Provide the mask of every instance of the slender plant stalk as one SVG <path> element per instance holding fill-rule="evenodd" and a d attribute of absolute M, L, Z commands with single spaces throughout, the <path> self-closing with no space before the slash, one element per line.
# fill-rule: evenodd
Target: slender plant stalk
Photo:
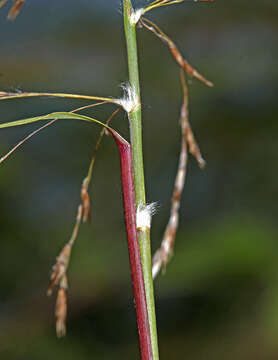
<path fill-rule="evenodd" d="M 78 99 L 103 101 L 118 104 L 117 99 L 102 97 L 86 95 L 77 94 L 57 93 L 50 93 L 46 92 L 42 93 L 38 92 L 28 92 L 16 93 L 2 92 L 1 90 L 0 95 L 0 100 L 17 99 L 21 98 L 38 97 L 54 97 L 67 98 Z"/>
<path fill-rule="evenodd" d="M 145 287 L 146 299 L 148 310 L 149 323 L 151 336 L 153 359 L 158 360 L 159 358 L 157 337 L 156 320 L 152 274 L 151 248 L 150 243 L 150 235 L 149 231 L 138 231 L 138 239 L 140 246 L 141 258 Z M 136 205 L 146 205 L 145 187 L 143 162 L 142 137 L 141 106 L 137 106 L 134 110 L 129 113 L 130 129 L 130 137 L 132 149 L 132 157 L 134 176 L 134 185 L 135 189 Z M 140 104 L 140 89 L 138 63 L 136 35 L 136 25 L 130 21 L 133 10 L 131 0 L 123 0 L 124 18 L 125 32 L 127 48 L 129 75 L 129 80 L 131 87 L 135 94 L 138 104 Z"/>

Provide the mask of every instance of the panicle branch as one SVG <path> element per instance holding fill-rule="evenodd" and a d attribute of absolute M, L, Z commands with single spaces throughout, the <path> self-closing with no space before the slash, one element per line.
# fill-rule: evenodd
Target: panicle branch
<path fill-rule="evenodd" d="M 204 160 L 202 155 L 198 144 L 196 140 L 190 124 L 189 117 L 189 111 L 188 88 L 186 82 L 185 75 L 184 77 L 184 72 L 181 68 L 180 72 L 180 76 L 184 97 L 184 103 L 181 112 L 181 118 L 182 134 L 184 133 L 185 136 L 188 144 L 189 150 L 191 154 L 196 160 L 200 168 L 204 168 L 206 164 L 205 160 Z M 182 119 L 186 119 L 185 125 L 182 124 Z"/>
<path fill-rule="evenodd" d="M 10 92 L 0 91 L 0 101 L 4 100 L 35 97 L 49 97 L 66 98 L 87 100 L 96 101 L 101 101 L 101 103 L 94 104 L 82 107 L 71 112 L 79 111 L 90 107 L 107 103 L 111 103 L 120 106 L 128 113 L 138 110 L 141 106 L 140 101 L 137 96 L 136 92 L 132 86 L 128 83 L 122 86 L 124 93 L 123 98 L 112 98 L 95 96 L 78 94 L 62 93 L 37 92 Z"/>
<path fill-rule="evenodd" d="M 171 202 L 170 218 L 166 227 L 161 245 L 161 247 L 155 252 L 153 259 L 152 274 L 154 279 L 157 276 L 161 269 L 166 267 L 167 264 L 170 260 L 172 255 L 179 222 L 179 213 L 181 197 L 183 192 L 185 181 L 188 158 L 188 152 L 187 145 L 189 146 L 189 150 L 196 159 L 202 168 L 206 162 L 203 159 L 197 143 L 196 143 L 189 121 L 188 102 L 188 90 L 184 75 L 184 71 L 182 68 L 180 72 L 183 94 L 183 103 L 181 109 L 180 121 L 181 123 L 181 147 L 178 168 L 173 192 Z"/>
<path fill-rule="evenodd" d="M 90 219 L 90 197 L 88 192 L 88 188 L 92 177 L 92 174 L 97 152 L 100 146 L 103 137 L 105 133 L 106 128 L 103 128 L 96 144 L 93 157 L 91 161 L 88 173 L 82 183 L 80 194 L 81 198 L 81 203 L 78 207 L 76 221 L 71 238 L 61 251 L 53 268 L 50 279 L 50 284 L 47 293 L 48 297 L 51 295 L 55 286 L 59 286 L 57 297 L 55 314 L 56 316 L 56 332 L 58 337 L 63 337 L 66 333 L 67 300 L 67 288 L 68 290 L 67 272 L 73 244 L 75 243 L 81 223 L 81 221 L 86 222 Z M 120 107 L 111 114 L 106 123 L 107 126 L 118 112 L 120 111 L 121 107 Z M 102 104 L 98 103 L 73 110 L 72 112 L 76 112 L 89 107 L 90 107 Z"/>
<path fill-rule="evenodd" d="M 110 103 L 114 103 L 118 104 L 117 99 L 102 97 L 86 95 L 79 94 L 61 93 L 38 92 L 2 92 L 4 91 L 0 92 L 0 100 L 17 99 L 21 98 L 38 97 L 53 97 L 66 98 L 79 99 L 88 100 L 95 101 L 93 100 L 100 101 L 104 101 Z"/>
<path fill-rule="evenodd" d="M 208 86 L 210 87 L 214 86 L 212 82 L 208 80 L 203 76 L 184 59 L 174 42 L 153 22 L 146 18 L 141 18 L 140 20 L 140 24 L 153 33 L 164 42 L 168 45 L 170 51 L 175 60 L 182 69 L 184 69 L 188 76 L 194 77 Z"/>
<path fill-rule="evenodd" d="M 79 205 L 77 213 L 76 222 L 70 239 L 63 248 L 57 258 L 50 277 L 50 284 L 48 288 L 47 293 L 48 296 L 52 295 L 53 290 L 55 286 L 59 284 L 64 275 L 66 275 L 67 270 L 71 254 L 72 247 L 77 237 L 82 217 L 83 210 L 83 206 Z"/>

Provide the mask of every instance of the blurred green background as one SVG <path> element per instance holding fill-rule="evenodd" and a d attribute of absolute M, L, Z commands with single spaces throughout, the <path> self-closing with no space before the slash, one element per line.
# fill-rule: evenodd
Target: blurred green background
<path fill-rule="evenodd" d="M 278 2 L 274 0 L 232 1 L 217 1 L 213 4 L 190 2 L 158 10 L 148 16 L 175 40 L 185 56 L 204 75 L 216 84 L 212 90 L 194 80 L 189 83 L 191 123 L 208 166 L 202 172 L 191 157 L 181 210 L 181 222 L 177 237 L 175 255 L 164 276 L 159 276 L 155 283 L 159 339 L 161 359 L 228 360 L 273 360 L 278 358 L 278 250 L 277 203 L 278 189 L 277 134 L 278 130 L 277 115 Z M 55 335 L 54 310 L 55 296 L 49 300 L 45 295 L 51 268 L 60 249 L 70 236 L 79 200 L 80 183 L 85 176 L 99 128 L 72 121 L 57 123 L 32 139 L 1 165 L 0 187 L 1 199 L 0 284 L 0 358 L 4 360 L 95 359 L 138 359 L 137 337 L 122 209 L 118 153 L 111 138 L 105 138 L 98 156 L 91 190 L 92 210 L 92 224 L 82 226 L 73 254 L 69 272 L 69 312 L 67 337 L 59 341 Z M 27 0 L 22 12 L 15 22 L 7 22 L 8 4 L 0 12 L 0 91 L 58 91 L 100 95 L 121 96 L 120 84 L 128 79 L 120 0 L 62 0 L 58 1 Z M 164 44 L 143 29 L 138 32 L 144 123 L 144 147 L 148 201 L 159 201 L 159 211 L 153 219 L 152 246 L 154 250 L 158 247 L 167 221 L 180 144 L 179 117 L 181 98 L 179 71 Z M 71 110 L 88 102 L 48 99 L 12 100 L 0 103 L 1 122 L 57 111 Z M 0 130 L 0 150 L 3 155 L 37 125 Z M 113 126 L 128 137 L 128 120 L 122 113 L 114 121 Z M 114 108 L 109 105 L 89 112 L 104 121 Z M 145 1 L 134 1 L 136 6 L 144 5 Z"/>

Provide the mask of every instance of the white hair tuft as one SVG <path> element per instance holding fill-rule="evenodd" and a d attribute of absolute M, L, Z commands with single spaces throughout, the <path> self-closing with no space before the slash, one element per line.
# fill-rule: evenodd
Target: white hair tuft
<path fill-rule="evenodd" d="M 136 25 L 140 19 L 141 17 L 144 13 L 144 8 L 140 8 L 136 10 L 133 10 L 130 16 L 130 20 L 131 24 Z"/>
<path fill-rule="evenodd" d="M 139 204 L 137 208 L 136 219 L 137 226 L 137 230 L 139 230 L 143 231 L 147 229 L 150 229 L 151 225 L 151 219 L 152 217 L 155 213 L 157 209 L 157 203 L 155 202 L 150 204 L 145 205 Z"/>
<path fill-rule="evenodd" d="M 133 87 L 128 83 L 124 84 L 123 83 L 122 87 L 124 91 L 124 95 L 122 99 L 118 99 L 117 102 L 118 104 L 122 106 L 127 113 L 130 113 L 136 110 L 140 107 L 140 102 L 138 98 L 134 87 Z"/>

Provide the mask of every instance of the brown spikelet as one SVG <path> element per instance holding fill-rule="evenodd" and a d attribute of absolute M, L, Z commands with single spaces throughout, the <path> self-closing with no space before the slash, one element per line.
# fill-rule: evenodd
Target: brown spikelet
<path fill-rule="evenodd" d="M 1 1 L 0 2 L 0 8 L 6 4 L 9 0 L 3 0 Z"/>
<path fill-rule="evenodd" d="M 90 220 L 90 197 L 88 193 L 88 177 L 86 177 L 83 182 L 82 184 L 81 191 L 81 197 L 83 208 L 83 223 L 88 222 L 86 221 Z"/>
<path fill-rule="evenodd" d="M 56 260 L 56 262 L 52 269 L 52 271 L 50 279 L 50 284 L 47 291 L 47 295 L 50 296 L 52 293 L 55 286 L 59 284 L 62 280 L 66 273 L 68 266 L 71 254 L 71 250 L 74 243 L 76 239 L 80 225 L 83 211 L 83 209 L 82 205 L 79 205 L 77 213 L 76 222 L 70 239 L 65 246 L 64 246 Z"/>
<path fill-rule="evenodd" d="M 203 158 L 199 147 L 195 139 L 190 123 L 188 123 L 187 131 L 186 133 L 186 137 L 189 148 L 190 153 L 194 156 L 199 165 L 200 168 L 204 168 L 206 164 L 205 160 Z"/>
<path fill-rule="evenodd" d="M 183 68 L 189 76 L 195 77 L 196 78 L 200 81 L 204 83 L 206 85 L 210 87 L 212 87 L 214 86 L 212 82 L 208 80 L 203 76 L 195 69 L 184 59 L 183 64 Z"/>
<path fill-rule="evenodd" d="M 56 264 L 53 267 L 50 279 L 50 283 L 49 287 L 47 291 L 47 295 L 50 296 L 52 293 L 54 288 L 61 280 L 64 276 L 65 276 L 69 261 L 71 252 L 71 244 L 67 243 L 62 250 L 57 258 Z"/>
<path fill-rule="evenodd" d="M 66 273 L 70 259 L 72 247 L 76 239 L 80 225 L 82 217 L 83 209 L 82 205 L 79 205 L 75 224 L 71 238 L 68 242 L 64 247 L 57 258 L 56 264 L 53 267 L 50 280 L 50 284 L 47 291 L 47 295 L 50 296 L 53 292 L 54 286 L 59 285 L 58 293 L 57 295 L 55 315 L 56 315 L 56 328 L 57 336 L 60 337 L 64 336 L 66 333 L 66 326 L 67 304 L 67 290 L 68 286 L 67 281 L 67 277 Z"/>
<path fill-rule="evenodd" d="M 80 226 L 80 225 L 82 218 L 83 210 L 83 206 L 80 204 L 78 207 L 76 219 L 76 221 L 71 238 L 68 243 L 70 247 L 71 246 L 72 247 L 77 237 Z"/>
<path fill-rule="evenodd" d="M 204 167 L 206 163 L 202 156 L 201 152 L 196 140 L 195 139 L 189 120 L 188 107 L 189 107 L 188 98 L 188 88 L 186 83 L 184 73 L 182 69 L 180 73 L 181 84 L 183 89 L 184 97 L 184 102 L 182 106 L 181 114 L 182 124 L 181 122 L 183 136 L 184 136 L 188 144 L 189 150 L 189 151 L 195 158 L 198 163 L 200 168 Z"/>
<path fill-rule="evenodd" d="M 67 279 L 66 275 L 64 275 L 61 280 L 57 296 L 55 312 L 56 320 L 56 329 L 57 337 L 62 337 L 66 335 L 66 327 L 67 307 Z"/>
<path fill-rule="evenodd" d="M 9 20 L 13 20 L 17 17 L 20 12 L 25 1 L 26 0 L 13 0 L 14 3 L 11 9 L 8 14 L 8 18 Z M 0 4 L 0 8 L 1 6 L 3 4 Z M 6 2 L 5 0 L 4 3 Z"/>

